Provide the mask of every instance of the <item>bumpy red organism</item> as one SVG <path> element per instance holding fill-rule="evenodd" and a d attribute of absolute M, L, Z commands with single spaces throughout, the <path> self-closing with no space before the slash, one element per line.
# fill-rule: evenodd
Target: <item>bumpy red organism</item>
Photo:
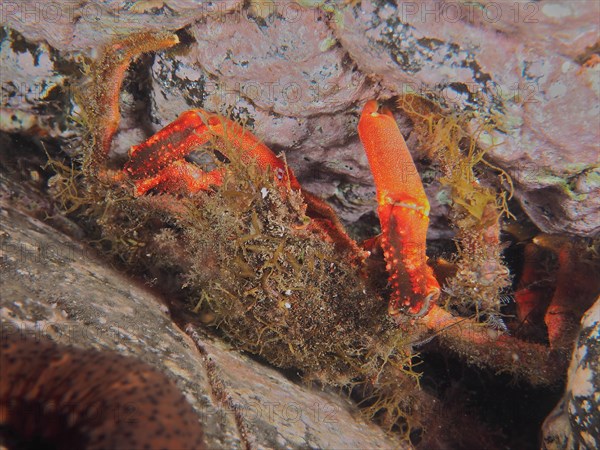
<path fill-rule="evenodd" d="M 178 388 L 166 376 L 142 361 L 113 353 L 58 345 L 49 339 L 37 339 L 5 326 L 0 341 L 0 440 L 9 439 L 22 444 L 30 440 L 57 449 L 157 448 L 206 449 L 199 418 Z"/>
<path fill-rule="evenodd" d="M 98 146 L 98 151 L 92 157 L 95 162 L 102 162 L 109 152 L 112 140 L 120 122 L 119 97 L 125 74 L 132 60 L 143 53 L 169 48 L 180 42 L 178 36 L 170 32 L 142 32 L 130 35 L 105 46 L 101 51 L 99 59 L 92 64 L 90 81 L 97 86 L 102 86 L 102 90 L 86 87 L 82 91 L 90 91 L 94 94 L 85 98 L 88 120 L 96 125 L 89 130 Z"/>

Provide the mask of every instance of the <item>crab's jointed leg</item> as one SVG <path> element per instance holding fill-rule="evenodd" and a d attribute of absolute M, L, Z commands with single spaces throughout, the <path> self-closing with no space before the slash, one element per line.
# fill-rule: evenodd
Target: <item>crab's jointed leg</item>
<path fill-rule="evenodd" d="M 135 185 L 135 195 L 140 196 L 155 188 L 166 192 L 181 191 L 193 193 L 221 185 L 225 169 L 221 168 L 206 172 L 199 167 L 183 160 L 188 154 L 215 138 L 220 152 L 227 158 L 239 157 L 243 163 L 256 162 L 261 169 L 273 171 L 277 182 L 294 190 L 300 190 L 308 206 L 308 211 L 317 217 L 313 219 L 333 242 L 363 258 L 363 253 L 347 234 L 332 208 L 320 198 L 302 189 L 292 170 L 252 133 L 228 118 L 199 109 L 185 111 L 177 119 L 155 134 L 142 144 L 132 147 L 130 151 L 130 159 L 125 167 L 125 173 L 133 178 Z"/>
<path fill-rule="evenodd" d="M 119 108 L 119 98 L 126 72 L 132 60 L 144 53 L 170 48 L 180 42 L 178 36 L 170 32 L 145 32 L 135 33 L 113 42 L 105 46 L 100 53 L 100 57 L 90 66 L 90 77 L 93 84 L 82 89 L 81 99 L 86 105 L 87 121 L 92 135 L 98 146 L 98 150 L 92 156 L 93 162 L 97 165 L 103 164 L 110 151 L 112 140 L 117 130 L 121 118 Z"/>
<path fill-rule="evenodd" d="M 427 313 L 440 294 L 440 288 L 431 268 L 427 265 L 426 246 L 426 236 L 429 220 L 428 216 L 430 207 L 419 175 L 403 138 L 391 113 L 386 110 L 380 112 L 376 101 L 372 100 L 365 105 L 358 126 L 358 132 L 368 158 L 376 185 L 379 217 L 382 231 L 381 243 L 390 276 L 392 291 L 390 299 L 389 312 L 393 315 L 398 314 L 401 309 L 406 309 L 410 314 L 421 316 Z"/>
<path fill-rule="evenodd" d="M 290 188 L 300 190 L 300 185 L 294 175 L 286 166 L 284 161 L 278 157 L 254 135 L 235 122 L 222 116 L 209 113 L 201 109 L 195 109 L 184 112 L 177 119 L 155 134 L 142 144 L 131 147 L 130 158 L 124 169 L 136 182 L 136 195 L 142 195 L 151 189 L 159 186 L 165 190 L 171 190 L 173 183 L 184 184 L 188 193 L 207 189 L 211 185 L 220 185 L 222 181 L 222 173 L 219 169 L 204 173 L 199 167 L 184 162 L 184 157 L 208 142 L 215 137 L 226 143 L 218 148 L 226 157 L 231 158 L 231 149 L 241 152 L 242 162 L 255 161 L 261 168 L 273 170 L 277 179 L 284 184 L 289 182 Z"/>

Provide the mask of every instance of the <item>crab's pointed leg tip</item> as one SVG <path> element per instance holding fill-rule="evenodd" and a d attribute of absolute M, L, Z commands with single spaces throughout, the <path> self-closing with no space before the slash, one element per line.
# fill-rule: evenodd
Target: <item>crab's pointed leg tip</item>
<path fill-rule="evenodd" d="M 379 106 L 378 102 L 375 100 L 369 100 L 365 105 L 362 113 L 364 116 L 369 115 L 374 115 L 378 114 Z"/>

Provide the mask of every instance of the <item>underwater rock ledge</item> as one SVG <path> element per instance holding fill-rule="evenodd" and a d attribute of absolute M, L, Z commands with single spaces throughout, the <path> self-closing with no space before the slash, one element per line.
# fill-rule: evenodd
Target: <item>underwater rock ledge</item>
<path fill-rule="evenodd" d="M 307 189 L 324 197 L 337 199 L 338 214 L 349 223 L 372 210 L 372 186 L 368 166 L 355 136 L 356 106 L 373 97 L 387 98 L 411 91 L 427 96 L 459 112 L 476 112 L 480 119 L 493 119 L 497 128 L 484 139 L 494 163 L 510 174 L 515 181 L 517 199 L 535 224 L 545 233 L 567 233 L 590 237 L 600 233 L 596 218 L 600 211 L 598 153 L 600 108 L 597 59 L 599 23 L 590 18 L 600 15 L 600 3 L 594 0 L 565 3 L 531 2 L 485 2 L 476 8 L 467 2 L 404 2 L 399 5 L 376 1 L 352 2 L 302 2 L 312 9 L 293 3 L 294 19 L 283 14 L 265 15 L 238 1 L 208 2 L 171 1 L 165 2 L 145 1 L 126 6 L 114 1 L 52 2 L 52 11 L 45 9 L 43 2 L 26 1 L 10 3 L 0 17 L 10 34 L 3 36 L 0 57 L 11 69 L 3 86 L 6 90 L 1 129 L 12 132 L 39 130 L 48 135 L 71 138 L 73 129 L 56 129 L 73 105 L 66 97 L 77 74 L 73 63 L 79 56 L 91 57 L 92 49 L 117 37 L 143 30 L 179 31 L 187 35 L 186 51 L 171 55 L 158 55 L 150 64 L 151 78 L 141 85 L 151 117 L 139 118 L 133 108 L 124 115 L 124 126 L 116 140 L 120 152 L 140 141 L 149 125 L 155 132 L 191 106 L 218 112 L 230 111 L 239 119 L 248 119 L 260 138 L 277 150 L 287 150 L 288 161 Z M 438 205 L 432 209 L 433 225 L 446 211 Z M 306 39 L 301 47 L 293 42 L 299 33 Z M 409 148 L 418 153 L 409 137 Z"/>

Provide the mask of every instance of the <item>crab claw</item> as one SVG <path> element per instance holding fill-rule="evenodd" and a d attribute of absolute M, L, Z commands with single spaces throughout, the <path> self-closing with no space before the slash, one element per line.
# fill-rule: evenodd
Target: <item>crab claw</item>
<path fill-rule="evenodd" d="M 426 236 L 428 227 L 430 206 L 417 170 L 403 137 L 390 111 L 386 109 L 379 110 L 378 102 L 371 100 L 364 107 L 358 126 L 358 133 L 366 152 L 373 175 L 377 192 L 378 210 L 382 232 L 381 244 L 383 249 L 392 290 L 389 306 L 389 313 L 396 316 L 402 309 L 412 315 L 419 316 L 426 314 L 437 300 L 440 294 L 440 286 L 427 263 L 426 248 Z"/>

